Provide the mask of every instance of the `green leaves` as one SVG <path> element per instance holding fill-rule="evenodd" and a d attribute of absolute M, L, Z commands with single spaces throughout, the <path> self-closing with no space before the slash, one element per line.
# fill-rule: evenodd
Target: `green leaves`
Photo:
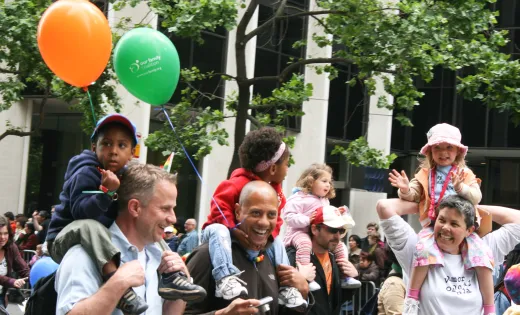
<path fill-rule="evenodd" d="M 388 169 L 390 165 L 398 156 L 392 153 L 392 154 L 385 156 L 382 151 L 369 147 L 367 141 L 365 137 L 361 137 L 351 142 L 350 142 L 347 148 L 341 147 L 343 146 L 336 145 L 332 152 L 332 155 L 336 155 L 338 154 L 342 155 L 346 158 L 347 162 L 355 166 L 363 166 L 376 168 L 383 169 Z"/>

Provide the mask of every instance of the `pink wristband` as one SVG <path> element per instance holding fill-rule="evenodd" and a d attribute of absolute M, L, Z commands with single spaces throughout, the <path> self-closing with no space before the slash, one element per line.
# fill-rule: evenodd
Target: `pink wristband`
<path fill-rule="evenodd" d="M 484 315 L 492 314 L 495 313 L 495 305 L 483 305 L 484 313 Z"/>

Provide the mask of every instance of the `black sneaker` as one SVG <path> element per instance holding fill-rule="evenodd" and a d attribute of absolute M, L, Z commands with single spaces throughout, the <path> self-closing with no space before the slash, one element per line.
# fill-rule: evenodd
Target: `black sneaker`
<path fill-rule="evenodd" d="M 158 290 L 161 297 L 167 300 L 176 300 L 180 299 L 189 302 L 199 302 L 205 299 L 206 295 L 205 289 L 197 285 L 193 284 L 189 281 L 184 273 L 180 272 L 175 273 L 163 274 L 160 281 Z"/>
<path fill-rule="evenodd" d="M 124 294 L 117 304 L 117 308 L 121 310 L 124 314 L 129 315 L 136 315 L 144 313 L 147 310 L 148 306 L 144 300 L 136 294 L 134 290 L 130 287 Z"/>

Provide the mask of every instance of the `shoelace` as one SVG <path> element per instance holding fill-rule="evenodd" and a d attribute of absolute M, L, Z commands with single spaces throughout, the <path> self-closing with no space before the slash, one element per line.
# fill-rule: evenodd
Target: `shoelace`
<path fill-rule="evenodd" d="M 286 289 L 283 290 L 287 292 L 285 295 L 285 296 L 287 299 L 288 300 L 292 298 L 297 298 L 298 296 L 299 291 L 295 288 L 294 287 L 290 287 Z"/>
<path fill-rule="evenodd" d="M 238 273 L 238 274 L 226 277 L 227 278 L 222 279 L 222 288 L 225 288 L 226 291 L 229 286 L 233 287 L 236 286 L 231 283 L 231 282 L 236 283 L 243 284 L 241 285 L 245 287 L 247 285 L 245 281 L 241 280 L 238 276 L 244 272 L 242 271 Z"/>

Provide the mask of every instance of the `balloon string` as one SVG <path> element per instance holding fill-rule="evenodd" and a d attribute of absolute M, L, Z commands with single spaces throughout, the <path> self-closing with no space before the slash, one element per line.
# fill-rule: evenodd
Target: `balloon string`
<path fill-rule="evenodd" d="M 86 92 L 88 96 L 89 100 L 92 113 L 92 116 L 94 121 L 94 125 L 95 125 L 97 121 L 92 100 L 91 95 L 88 89 L 88 88 L 85 87 L 84 89 Z"/>
<path fill-rule="evenodd" d="M 181 146 L 185 154 L 185 155 L 193 168 L 195 172 L 202 184 L 204 184 L 204 182 L 198 170 L 187 151 L 181 140 L 178 135 L 177 136 L 176 130 L 164 106 L 161 106 L 162 110 L 166 117 L 172 130 L 173 130 L 175 136 L 177 140 Z M 216 206 L 226 223 L 226 226 L 229 226 L 229 222 L 214 197 L 212 195 L 212 200 Z"/>

